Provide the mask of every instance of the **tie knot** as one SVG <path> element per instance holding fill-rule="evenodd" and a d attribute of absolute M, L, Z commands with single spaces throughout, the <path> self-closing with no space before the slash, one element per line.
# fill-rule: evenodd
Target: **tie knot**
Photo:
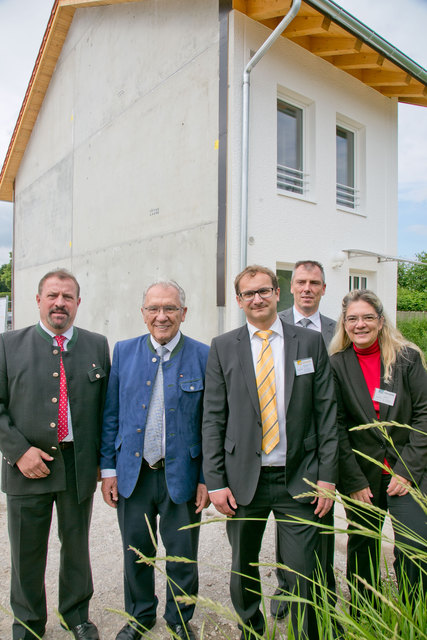
<path fill-rule="evenodd" d="M 66 339 L 67 338 L 63 335 L 56 335 L 55 338 L 60 349 L 62 352 L 64 349 L 64 343 Z"/>
<path fill-rule="evenodd" d="M 255 332 L 263 341 L 268 340 L 271 335 L 272 335 L 273 331 L 271 330 L 267 330 L 261 331 L 263 330 L 259 330 Z"/>
<path fill-rule="evenodd" d="M 305 328 L 307 328 L 313 322 L 308 318 L 302 318 L 299 322 L 299 324 Z"/>
<path fill-rule="evenodd" d="M 165 346 L 161 345 L 156 349 L 157 354 L 162 358 L 165 356 L 168 351 L 168 350 Z"/>

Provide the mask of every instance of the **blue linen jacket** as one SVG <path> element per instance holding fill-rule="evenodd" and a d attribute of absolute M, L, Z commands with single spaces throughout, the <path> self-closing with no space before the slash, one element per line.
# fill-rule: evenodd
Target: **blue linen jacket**
<path fill-rule="evenodd" d="M 152 391 L 160 360 L 152 345 L 149 333 L 139 337 L 118 342 L 115 347 L 104 412 L 101 447 L 101 469 L 116 468 L 119 493 L 126 499 L 132 494 L 139 476 L 143 455 L 145 428 Z M 205 371 L 209 349 L 207 345 L 182 335 L 169 360 L 163 364 L 165 416 L 166 425 L 165 464 L 166 481 L 170 497 L 177 504 L 186 502 L 195 497 L 198 482 L 204 482 L 201 468 L 202 458 L 201 430 Z"/>

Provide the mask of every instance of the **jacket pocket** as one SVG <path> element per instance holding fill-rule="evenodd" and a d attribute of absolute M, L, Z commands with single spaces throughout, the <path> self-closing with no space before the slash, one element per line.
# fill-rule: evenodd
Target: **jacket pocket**
<path fill-rule="evenodd" d="M 106 377 L 106 373 L 104 371 L 101 367 L 93 367 L 88 371 L 88 375 L 90 382 L 95 382 L 100 380 Z"/>
<path fill-rule="evenodd" d="M 201 379 L 193 379 L 195 380 L 182 381 L 180 382 L 180 386 L 182 390 L 183 391 L 191 393 L 203 391 L 204 387 L 203 380 Z"/>

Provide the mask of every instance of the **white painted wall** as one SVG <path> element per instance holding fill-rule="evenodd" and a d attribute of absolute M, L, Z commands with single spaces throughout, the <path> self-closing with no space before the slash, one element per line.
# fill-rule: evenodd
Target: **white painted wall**
<path fill-rule="evenodd" d="M 147 0 L 143 2 L 77 10 L 17 177 L 15 213 L 15 329 L 38 319 L 34 297 L 38 280 L 47 270 L 62 265 L 74 271 L 83 289 L 77 324 L 107 334 L 112 346 L 115 341 L 145 332 L 140 312 L 142 290 L 158 278 L 175 278 L 187 292 L 189 310 L 184 328 L 193 337 L 208 341 L 217 329 L 215 300 L 217 205 L 218 52 L 218 6 L 216 0 L 199 3 L 188 0 Z"/>
<path fill-rule="evenodd" d="M 251 73 L 249 185 L 248 264 L 259 263 L 272 268 L 290 268 L 299 259 L 316 259 L 324 265 L 327 279 L 327 291 L 320 310 L 331 317 L 338 317 L 342 298 L 348 290 L 349 270 L 368 274 L 368 283 L 379 295 L 393 318 L 395 313 L 396 285 L 396 265 L 392 263 L 378 263 L 375 258 L 346 259 L 341 268 L 332 268 L 334 256 L 343 249 L 356 248 L 392 255 L 397 253 L 397 104 L 343 72 L 286 39 L 280 38 Z M 242 72 L 250 57 L 250 50 L 257 51 L 271 31 L 237 12 L 233 12 L 230 42 L 229 155 L 233 170 L 229 172 L 229 208 L 234 214 L 228 218 L 228 302 L 225 324 L 228 329 L 240 322 L 231 282 L 240 269 L 240 159 Z M 276 99 L 281 89 L 302 96 L 310 103 L 308 120 L 309 136 L 306 152 L 309 156 L 311 188 L 308 197 L 303 199 L 278 192 L 276 187 L 277 139 Z M 336 205 L 336 150 L 335 141 L 337 114 L 361 125 L 361 153 L 364 157 L 360 178 L 362 196 L 360 215 L 339 210 Z"/>

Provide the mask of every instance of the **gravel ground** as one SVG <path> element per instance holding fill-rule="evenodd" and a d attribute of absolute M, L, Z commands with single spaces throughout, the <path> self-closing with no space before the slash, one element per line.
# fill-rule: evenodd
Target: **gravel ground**
<path fill-rule="evenodd" d="M 90 617 L 98 626 L 101 640 L 114 640 L 118 631 L 125 622 L 119 612 L 123 610 L 122 549 L 115 511 L 104 503 L 99 489 L 95 496 L 91 533 L 91 556 L 95 590 L 90 609 Z M 231 554 L 223 522 L 214 522 L 201 527 L 199 561 L 200 586 L 199 594 L 233 610 L 230 602 L 228 585 Z M 10 565 L 5 502 L 5 495 L 0 493 L 0 640 L 11 639 L 10 625 L 12 621 L 9 604 Z M 59 548 L 54 517 L 52 527 L 46 579 L 49 618 L 44 640 L 70 640 L 71 634 L 61 629 L 55 611 L 57 604 L 57 584 Z M 205 612 L 199 605 L 196 609 L 192 624 L 200 637 L 203 625 L 203 640 L 214 640 L 225 637 L 229 640 L 237 640 L 239 636 L 235 623 L 215 613 Z M 170 640 L 162 617 L 165 599 L 165 582 L 162 563 L 158 563 L 160 571 L 156 572 L 156 588 L 159 599 L 158 618 L 157 624 L 147 636 L 154 640 Z M 274 523 L 270 520 L 267 525 L 260 560 L 267 563 L 274 562 Z M 345 555 L 346 535 L 337 535 L 336 540 L 336 552 L 335 563 L 338 579 L 345 573 Z M 276 586 L 274 572 L 269 566 L 261 569 L 265 594 L 272 594 Z M 215 518 L 219 515 L 211 505 L 204 513 L 204 521 Z M 278 624 L 280 640 L 286 638 L 287 620 Z M 342 527 L 342 510 L 338 506 L 335 517 L 337 525 Z M 385 551 L 389 567 L 392 561 L 390 545 L 386 545 Z M 164 553 L 160 545 L 159 556 Z"/>

